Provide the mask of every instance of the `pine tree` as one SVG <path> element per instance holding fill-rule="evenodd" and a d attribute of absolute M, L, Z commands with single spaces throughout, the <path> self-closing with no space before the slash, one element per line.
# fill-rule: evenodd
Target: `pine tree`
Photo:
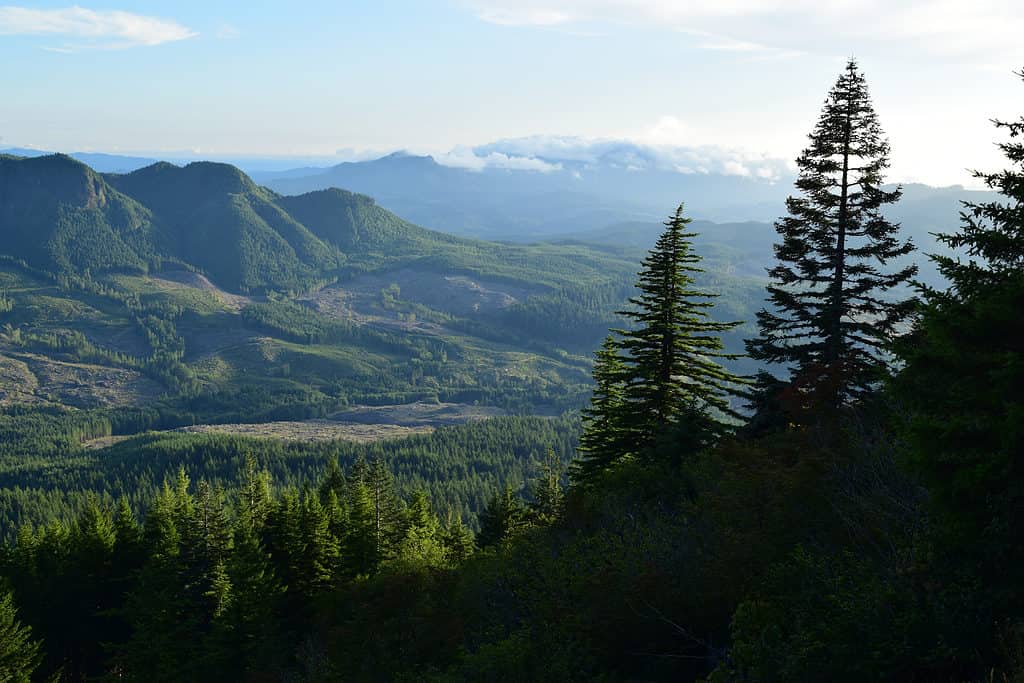
<path fill-rule="evenodd" d="M 480 532 L 477 537 L 477 541 L 481 549 L 506 543 L 527 527 L 527 511 L 522 501 L 513 491 L 509 484 L 503 491 L 496 492 L 480 515 Z"/>
<path fill-rule="evenodd" d="M 102 644 L 116 636 L 118 624 L 112 619 L 113 611 L 121 607 L 120 595 L 116 592 L 114 556 L 116 541 L 114 521 L 110 511 L 91 498 L 73 528 L 70 540 L 69 575 L 62 582 L 61 612 L 66 625 L 62 646 L 64 662 L 63 674 L 73 679 L 82 679 L 102 674 Z"/>
<path fill-rule="evenodd" d="M 461 515 L 456 514 L 453 510 L 449 509 L 443 533 L 443 542 L 445 550 L 445 560 L 452 566 L 457 566 L 467 559 L 475 551 L 475 540 L 470 530 L 465 527 Z"/>
<path fill-rule="evenodd" d="M 912 242 L 898 239 L 899 226 L 883 218 L 881 208 L 900 199 L 901 189 L 883 190 L 883 174 L 889 165 L 889 145 L 884 137 L 863 76 L 853 59 L 830 92 L 807 147 L 797 160 L 799 195 L 787 199 L 788 215 L 775 223 L 782 240 L 774 249 L 779 263 L 769 271 L 772 282 L 768 287 L 770 307 L 757 313 L 760 334 L 746 345 L 751 358 L 790 366 L 795 384 L 807 397 L 807 403 L 833 410 L 866 394 L 884 378 L 887 371 L 886 350 L 914 310 L 914 299 L 894 301 L 892 289 L 908 283 L 918 269 L 912 264 L 888 273 L 879 268 L 914 251 Z"/>
<path fill-rule="evenodd" d="M 397 553 L 398 559 L 405 564 L 419 567 L 440 566 L 444 563 L 445 553 L 440 526 L 436 516 L 432 511 L 429 499 L 425 491 L 418 490 L 413 493 L 407 511 L 405 532 Z"/>
<path fill-rule="evenodd" d="M 629 445 L 625 438 L 623 418 L 625 371 L 617 340 L 614 336 L 608 335 L 595 355 L 593 370 L 594 387 L 590 407 L 583 410 L 583 432 L 580 439 L 578 459 L 573 463 L 572 477 L 575 482 L 589 481 L 599 472 L 606 470 L 629 451 Z"/>
<path fill-rule="evenodd" d="M 703 272 L 698 266 L 701 257 L 693 251 L 691 239 L 697 234 L 685 231 L 691 220 L 685 216 L 682 203 L 665 224 L 666 228 L 644 262 L 637 285 L 640 294 L 629 301 L 636 308 L 620 313 L 635 323 L 634 329 L 620 330 L 621 339 L 618 343 L 623 365 L 622 406 L 607 416 L 611 434 L 593 438 L 618 442 L 628 450 L 619 456 L 652 454 L 652 448 L 663 436 L 681 428 L 693 431 L 720 433 L 727 430 L 726 416 L 739 417 L 730 405 L 729 396 L 738 394 L 744 380 L 730 373 L 715 361 L 738 357 L 724 352 L 720 335 L 736 327 L 739 322 L 718 322 L 711 319 L 708 312 L 716 295 L 696 288 L 694 277 Z M 615 372 L 613 361 L 605 367 Z"/>
<path fill-rule="evenodd" d="M 347 504 L 349 515 L 349 523 L 344 543 L 343 562 L 350 576 L 368 575 L 376 572 L 381 560 L 378 549 L 373 498 L 368 487 L 361 477 L 350 476 L 348 481 Z"/>
<path fill-rule="evenodd" d="M 227 571 L 227 564 L 232 544 L 232 533 L 222 491 L 213 487 L 207 481 L 201 481 L 197 486 L 192 524 L 188 525 L 183 547 L 183 554 L 189 574 L 187 584 L 200 590 L 204 603 L 205 622 L 212 621 L 223 613 L 231 598 L 231 586 Z"/>
<path fill-rule="evenodd" d="M 561 513 L 565 493 L 562 483 L 565 468 L 552 448 L 547 448 L 540 470 L 540 475 L 531 483 L 531 492 L 532 496 L 531 511 L 534 520 L 541 524 L 550 524 L 556 520 Z"/>
<path fill-rule="evenodd" d="M 326 505 L 328 493 L 333 492 L 338 499 L 343 498 L 346 488 L 346 479 L 338 463 L 337 458 L 333 457 L 328 460 L 327 468 L 321 479 L 319 490 L 321 498 L 321 502 Z"/>
<path fill-rule="evenodd" d="M 239 520 L 242 525 L 247 528 L 248 533 L 253 534 L 264 526 L 271 507 L 271 498 L 270 475 L 268 471 L 259 469 L 255 456 L 250 453 L 246 457 L 241 476 L 240 487 Z"/>
<path fill-rule="evenodd" d="M 0 681 L 15 683 L 30 683 L 32 676 L 42 661 L 41 644 L 32 638 L 32 629 L 19 623 L 11 592 L 0 590 Z"/>
<path fill-rule="evenodd" d="M 966 252 L 967 257 L 932 256 L 951 285 L 945 291 L 923 288 L 925 304 L 915 331 L 900 343 L 899 351 L 906 365 L 893 382 L 899 405 L 904 412 L 908 461 L 925 481 L 945 552 L 960 557 L 967 576 L 979 576 L 992 609 L 1016 617 L 1024 607 L 1024 591 L 1016 577 L 1024 558 L 1024 331 L 1024 170 L 1024 117 L 1015 122 L 995 122 L 1011 139 L 1000 146 L 1011 166 L 999 173 L 974 173 L 1002 198 L 981 204 L 965 203 L 959 232 L 939 236 L 946 245 Z"/>
<path fill-rule="evenodd" d="M 295 587 L 305 595 L 310 596 L 317 594 L 331 585 L 339 560 L 339 543 L 330 530 L 330 521 L 327 511 L 320 502 L 319 494 L 312 491 L 306 491 L 302 497 L 301 517 L 302 547 L 301 570 Z"/>

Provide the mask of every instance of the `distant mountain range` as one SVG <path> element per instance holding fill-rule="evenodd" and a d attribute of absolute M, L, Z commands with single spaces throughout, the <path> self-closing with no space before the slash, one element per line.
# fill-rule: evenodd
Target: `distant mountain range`
<path fill-rule="evenodd" d="M 300 195 L 311 191 L 336 188 L 372 196 L 380 206 L 415 224 L 448 233 L 491 240 L 525 242 L 582 237 L 589 232 L 608 237 L 609 227 L 629 223 L 658 223 L 682 200 L 693 217 L 719 223 L 772 222 L 784 212 L 784 200 L 793 190 L 793 172 L 781 160 L 751 159 L 715 148 L 661 148 L 614 141 L 587 143 L 571 138 L 528 138 L 501 142 L 436 157 L 396 153 L 373 160 L 347 162 L 327 167 L 308 165 L 285 169 L 288 160 L 251 158 L 234 160 L 255 182 L 283 195 Z M 924 247 L 932 242 L 927 233 L 955 229 L 962 199 L 980 200 L 992 195 L 955 186 L 938 188 L 912 183 L 904 187 L 904 199 L 890 210 L 890 218 L 902 221 Z M 153 164 L 154 159 L 93 153 L 77 153 L 70 156 L 103 173 L 128 173 Z M 21 156 L 40 156 L 37 150 L 10 150 Z"/>

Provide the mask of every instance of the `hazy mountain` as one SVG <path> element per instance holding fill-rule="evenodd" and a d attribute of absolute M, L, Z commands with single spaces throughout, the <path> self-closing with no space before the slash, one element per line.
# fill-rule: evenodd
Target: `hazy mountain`
<path fill-rule="evenodd" d="M 342 163 L 329 169 L 304 168 L 282 173 L 257 173 L 258 181 L 286 195 L 334 187 L 370 194 L 383 206 L 420 225 L 459 234 L 502 240 L 527 241 L 579 237 L 584 233 L 602 230 L 607 239 L 624 223 L 657 223 L 682 200 L 695 218 L 721 223 L 772 222 L 785 211 L 784 199 L 793 192 L 793 177 L 784 165 L 751 163 L 683 150 L 674 152 L 625 143 L 569 147 L 539 147 L 515 141 L 477 148 L 465 156 L 442 160 L 399 153 L 371 161 Z M 937 188 L 914 184 L 906 186 L 904 200 L 890 212 L 892 218 L 903 221 L 922 238 L 918 243 L 929 248 L 932 240 L 927 234 L 956 226 L 960 200 L 986 196 L 957 186 Z"/>
<path fill-rule="evenodd" d="M 682 199 L 688 199 L 694 215 L 710 219 L 741 219 L 764 213 L 760 205 L 781 202 L 784 195 L 779 184 L 737 175 L 684 173 L 652 167 L 641 168 L 610 161 L 542 160 L 544 171 L 490 166 L 476 169 L 445 165 L 430 157 L 397 153 L 372 161 L 342 163 L 327 170 L 309 169 L 306 176 L 298 169 L 287 174 L 257 174 L 259 181 L 284 194 L 297 194 L 334 186 L 374 196 L 381 205 L 418 224 L 455 233 L 495 239 L 526 241 L 562 235 L 629 220 L 655 220 Z"/>

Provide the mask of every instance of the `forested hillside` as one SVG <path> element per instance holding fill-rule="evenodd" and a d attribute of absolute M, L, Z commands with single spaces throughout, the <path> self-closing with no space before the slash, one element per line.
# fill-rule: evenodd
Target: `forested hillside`
<path fill-rule="evenodd" d="M 152 246 L 141 266 L 108 265 L 102 274 L 44 252 L 13 254 L 2 270 L 3 372 L 37 385 L 9 391 L 0 421 L 0 677 L 12 680 L 289 681 L 918 681 L 1010 683 L 1024 679 L 1024 432 L 1024 322 L 1024 119 L 996 123 L 1007 168 L 975 174 L 991 191 L 949 216 L 938 255 L 921 256 L 913 234 L 892 217 L 904 191 L 885 183 L 891 149 L 859 65 L 852 59 L 840 73 L 798 159 L 793 191 L 775 225 L 767 277 L 745 280 L 721 265 L 738 254 L 705 243 L 686 203 L 675 207 L 642 257 L 576 245 L 516 247 L 437 236 L 379 211 L 369 199 L 334 190 L 281 199 L 224 166 L 157 167 L 109 180 L 78 168 L 58 196 L 19 190 L 58 222 L 67 204 L 81 204 L 92 225 Z M 322 244 L 337 262 L 336 282 L 219 289 L 193 266 L 172 262 L 164 240 L 202 215 L 147 188 L 159 174 L 179 199 L 219 187 L 203 205 L 246 235 L 277 234 L 302 267 L 327 275 L 311 245 Z M 393 426 L 420 430 L 395 439 L 268 439 L 204 432 L 229 423 L 377 424 L 390 409 Z M 45 389 L 47 363 L 108 374 L 93 395 Z M 448 426 L 415 417 L 442 408 L 459 413 Z M 926 257 L 942 280 L 920 282 L 919 263 Z M 595 350 L 592 363 L 576 354 L 583 343 Z"/>

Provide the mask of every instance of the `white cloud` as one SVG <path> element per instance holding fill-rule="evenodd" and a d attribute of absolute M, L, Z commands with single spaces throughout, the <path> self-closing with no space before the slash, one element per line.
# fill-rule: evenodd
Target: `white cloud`
<path fill-rule="evenodd" d="M 67 52 L 83 49 L 118 49 L 143 46 L 153 46 L 195 37 L 197 33 L 175 21 L 121 11 L 103 10 L 92 10 L 76 6 L 58 9 L 36 9 L 14 6 L 0 6 L 0 35 L 24 35 L 57 36 L 74 39 L 76 43 L 46 48 L 52 51 Z"/>
<path fill-rule="evenodd" d="M 617 168 L 634 171 L 662 171 L 686 174 L 709 174 L 751 177 L 770 182 L 776 181 L 791 174 L 791 162 L 746 150 L 707 144 L 696 144 L 692 129 L 677 119 L 664 116 L 654 128 L 682 130 L 690 140 L 689 144 L 678 144 L 681 138 L 674 138 L 674 143 L 667 137 L 639 139 L 592 139 L 570 136 L 536 136 L 499 141 L 474 148 L 473 155 L 480 163 L 481 168 L 488 166 L 487 160 L 504 158 L 515 159 L 530 159 L 548 164 L 552 170 L 569 167 L 575 172 L 596 168 Z"/>
<path fill-rule="evenodd" d="M 1017 0 L 716 0 L 710 3 L 699 0 L 465 0 L 482 20 L 507 25 L 567 26 L 598 23 L 655 25 L 694 34 L 699 48 L 750 52 L 780 50 L 789 54 L 805 52 L 846 55 L 876 50 L 919 53 L 963 59 L 996 61 L 1024 59 L 1024 6 Z"/>
<path fill-rule="evenodd" d="M 488 168 L 497 168 L 515 170 L 537 171 L 545 173 L 561 170 L 561 165 L 556 163 L 550 163 L 532 156 L 512 155 L 499 152 L 480 153 L 476 150 L 464 147 L 458 147 L 446 153 L 432 155 L 436 162 L 442 165 L 479 171 Z"/>

